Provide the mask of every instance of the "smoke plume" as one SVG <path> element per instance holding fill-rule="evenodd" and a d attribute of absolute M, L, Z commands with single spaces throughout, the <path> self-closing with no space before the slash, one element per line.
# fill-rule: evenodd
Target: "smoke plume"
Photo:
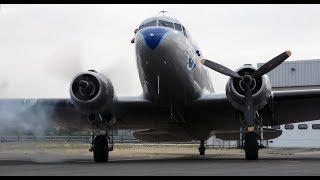
<path fill-rule="evenodd" d="M 36 99 L 30 99 L 26 100 L 22 99 L 2 99 L 0 102 L 0 135 L 33 135 L 37 136 L 44 135 L 45 130 L 47 129 L 49 124 L 49 120 L 53 120 L 54 111 L 54 107 L 47 106 L 49 107 L 43 107 L 36 105 Z"/>

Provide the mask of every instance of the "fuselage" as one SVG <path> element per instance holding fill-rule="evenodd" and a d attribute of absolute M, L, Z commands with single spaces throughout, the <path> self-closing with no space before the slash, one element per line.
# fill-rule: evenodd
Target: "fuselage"
<path fill-rule="evenodd" d="M 155 16 L 145 20 L 140 24 L 138 33 L 136 31 L 135 42 L 136 58 L 140 81 L 143 89 L 144 96 L 151 101 L 163 105 L 167 105 L 172 104 L 176 106 L 181 106 L 192 103 L 195 100 L 200 97 L 202 93 L 215 93 L 207 70 L 200 62 L 203 57 L 202 53 L 196 43 L 192 40 L 190 35 L 183 25 L 177 20 L 171 17 L 165 16 Z"/>

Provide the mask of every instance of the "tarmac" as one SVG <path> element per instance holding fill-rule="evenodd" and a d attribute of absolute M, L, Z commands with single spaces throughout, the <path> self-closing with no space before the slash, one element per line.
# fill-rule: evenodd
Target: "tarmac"
<path fill-rule="evenodd" d="M 131 146 L 127 147 L 123 146 L 119 148 L 115 147 L 114 151 L 109 154 L 109 162 L 105 163 L 95 163 L 91 153 L 86 149 L 81 148 L 73 149 L 60 149 L 54 148 L 54 151 L 46 151 L 38 148 L 33 150 L 29 149 L 15 150 L 11 151 L 0 149 L 0 175 L 5 176 L 56 176 L 60 175 L 71 176 L 143 176 L 147 175 L 154 176 L 258 176 L 307 176 L 320 176 L 319 166 L 320 162 L 320 149 L 282 148 L 273 148 L 260 150 L 259 160 L 253 161 L 244 160 L 243 150 L 233 149 L 207 149 L 207 155 L 203 156 L 198 156 L 193 147 L 170 147 L 158 145 L 154 147 L 150 146 Z M 190 152 L 185 149 L 191 149 Z M 165 151 L 170 150 L 171 152 Z"/>

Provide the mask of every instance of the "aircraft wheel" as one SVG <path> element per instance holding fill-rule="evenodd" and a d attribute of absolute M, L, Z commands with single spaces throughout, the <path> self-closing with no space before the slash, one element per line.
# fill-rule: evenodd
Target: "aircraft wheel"
<path fill-rule="evenodd" d="M 258 155 L 259 145 L 257 141 L 258 139 L 257 134 L 253 132 L 249 132 L 246 134 L 244 148 L 245 152 L 245 156 L 246 160 L 256 160 L 258 159 Z"/>
<path fill-rule="evenodd" d="M 95 162 L 106 162 L 108 161 L 109 153 L 108 147 L 108 143 L 107 139 L 105 135 L 98 135 L 94 140 L 94 146 L 93 153 Z"/>
<path fill-rule="evenodd" d="M 198 148 L 200 155 L 205 155 L 205 151 L 206 149 L 204 145 L 204 141 L 202 140 L 200 144 L 200 147 Z"/>
<path fill-rule="evenodd" d="M 199 151 L 200 155 L 205 155 L 205 150 L 207 150 L 203 147 L 199 147 Z"/>

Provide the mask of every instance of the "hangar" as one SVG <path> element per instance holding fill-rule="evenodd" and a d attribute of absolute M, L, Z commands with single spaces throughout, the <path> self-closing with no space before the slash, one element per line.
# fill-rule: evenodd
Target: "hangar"
<path fill-rule="evenodd" d="M 269 78 L 272 85 L 272 89 L 275 91 L 291 90 L 310 89 L 320 89 L 320 59 L 314 59 L 310 60 L 302 60 L 286 61 L 280 65 L 272 71 L 267 74 Z M 268 142 L 268 147 L 320 147 L 320 120 L 315 120 L 313 121 L 283 125 L 275 127 L 282 130 L 283 132 L 281 136 Z M 260 67 L 263 63 L 258 63 L 256 67 Z M 297 104 L 297 111 L 299 108 L 299 104 Z"/>

